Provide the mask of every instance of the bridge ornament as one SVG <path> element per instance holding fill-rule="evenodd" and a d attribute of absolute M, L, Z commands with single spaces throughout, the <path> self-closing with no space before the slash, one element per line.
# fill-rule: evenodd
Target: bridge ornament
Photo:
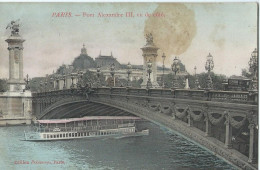
<path fill-rule="evenodd" d="M 192 119 L 196 121 L 198 121 L 202 120 L 203 115 L 204 115 L 202 110 L 198 108 L 191 109 L 193 108 L 189 107 L 188 112 Z"/>
<path fill-rule="evenodd" d="M 150 102 L 149 107 L 152 111 L 160 112 L 161 110 L 161 108 L 160 103 L 151 103 Z"/>
<path fill-rule="evenodd" d="M 214 125 L 220 124 L 223 120 L 224 118 L 224 112 L 223 114 L 214 112 L 209 112 L 208 115 L 208 117 L 211 123 Z"/>
<path fill-rule="evenodd" d="M 229 119 L 231 126 L 237 129 L 241 128 L 244 124 L 245 126 L 246 116 L 240 116 L 229 114 Z"/>
<path fill-rule="evenodd" d="M 253 124 L 258 125 L 258 120 L 257 116 L 254 111 L 249 111 L 251 112 L 248 112 L 246 116 L 249 122 L 249 124 Z"/>
<path fill-rule="evenodd" d="M 165 114 L 166 115 L 171 115 L 172 114 L 172 110 L 171 109 L 170 104 L 163 104 L 165 105 L 161 105 L 161 113 Z"/>
<path fill-rule="evenodd" d="M 184 107 L 186 106 L 176 105 L 172 108 L 174 108 L 175 115 L 180 119 L 185 118 L 183 117 L 187 116 L 187 112 L 189 108 L 188 106 Z"/>

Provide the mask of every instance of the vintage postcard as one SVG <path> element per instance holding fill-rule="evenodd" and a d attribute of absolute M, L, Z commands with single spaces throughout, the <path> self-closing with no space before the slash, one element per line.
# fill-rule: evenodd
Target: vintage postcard
<path fill-rule="evenodd" d="M 259 4 L 255 2 L 217 2 L 213 3 L 197 2 L 132 2 L 96 2 L 0 2 L 0 169 L 9 170 L 18 169 L 79 169 L 152 170 L 165 169 L 170 170 L 193 169 L 239 169 L 254 170 L 258 169 L 258 95 Z"/>

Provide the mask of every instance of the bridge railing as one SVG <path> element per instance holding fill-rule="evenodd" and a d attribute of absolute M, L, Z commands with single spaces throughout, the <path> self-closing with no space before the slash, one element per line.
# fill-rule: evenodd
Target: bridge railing
<path fill-rule="evenodd" d="M 257 96 L 259 94 L 255 93 L 248 92 L 242 91 L 228 91 L 206 90 L 184 89 L 150 89 L 136 88 L 114 87 L 104 87 L 100 88 L 93 88 L 92 91 L 95 94 L 102 94 L 119 95 L 148 96 L 154 97 L 171 98 L 176 98 L 193 100 L 214 101 L 233 103 L 257 104 L 258 101 Z M 37 93 L 33 93 L 33 97 L 39 98 L 38 97 L 54 96 L 79 95 L 83 95 L 83 93 L 76 90 L 77 89 L 70 90 L 72 89 L 64 89 L 66 90 L 61 90 L 45 92 Z"/>
<path fill-rule="evenodd" d="M 228 91 L 206 90 L 184 89 L 146 89 L 136 88 L 114 87 L 111 88 L 107 87 L 103 87 L 101 88 L 95 88 L 93 89 L 95 94 L 101 94 L 122 95 L 147 96 L 155 97 L 170 98 L 176 98 L 194 100 L 215 101 L 223 102 L 234 103 L 257 104 L 257 97 L 256 99 L 257 94 L 251 94 L 250 92 L 238 91 Z"/>

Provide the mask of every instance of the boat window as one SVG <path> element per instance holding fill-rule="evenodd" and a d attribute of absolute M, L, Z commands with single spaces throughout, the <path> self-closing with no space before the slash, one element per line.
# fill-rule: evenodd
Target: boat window
<path fill-rule="evenodd" d="M 46 138 L 46 134 L 45 135 L 44 133 L 43 138 Z"/>
<path fill-rule="evenodd" d="M 71 133 L 69 133 L 69 137 L 71 137 Z"/>
<path fill-rule="evenodd" d="M 66 133 L 66 137 L 68 137 L 68 133 Z"/>
<path fill-rule="evenodd" d="M 74 137 L 74 133 L 72 133 L 72 137 Z"/>
<path fill-rule="evenodd" d="M 62 138 L 62 134 L 60 134 L 60 138 Z"/>
<path fill-rule="evenodd" d="M 49 135 L 47 135 L 47 138 L 49 138 Z"/>
<path fill-rule="evenodd" d="M 79 136 L 77 135 L 79 134 L 75 133 L 75 137 Z"/>

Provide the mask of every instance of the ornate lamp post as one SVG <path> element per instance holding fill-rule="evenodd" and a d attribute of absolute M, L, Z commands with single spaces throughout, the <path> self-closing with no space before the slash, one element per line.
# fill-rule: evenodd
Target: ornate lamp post
<path fill-rule="evenodd" d="M 29 84 L 30 81 L 29 78 L 28 74 L 27 74 L 25 79 L 24 79 L 26 83 L 25 90 L 29 90 L 30 89 Z"/>
<path fill-rule="evenodd" d="M 173 64 L 171 65 L 173 73 L 174 73 L 173 82 L 173 87 L 174 89 L 179 88 L 179 84 L 177 78 L 176 73 L 179 72 L 180 68 L 179 63 L 179 61 L 176 56 L 173 61 Z"/>
<path fill-rule="evenodd" d="M 127 73 L 128 77 L 127 82 L 127 86 L 130 87 L 131 86 L 130 81 L 130 74 L 132 73 L 131 68 L 132 70 L 132 66 L 131 66 L 130 62 L 128 62 L 127 67 Z"/>
<path fill-rule="evenodd" d="M 43 83 L 44 82 L 40 81 L 40 92 L 43 92 Z"/>
<path fill-rule="evenodd" d="M 58 90 L 59 90 L 59 77 L 57 76 L 55 77 L 56 85 L 55 89 Z"/>
<path fill-rule="evenodd" d="M 81 71 L 78 72 L 78 77 L 77 88 L 81 88 L 83 80 L 83 72 Z"/>
<path fill-rule="evenodd" d="M 252 70 L 251 72 L 253 73 L 253 77 L 251 89 L 253 91 L 258 91 L 257 83 L 258 84 L 257 78 L 258 62 L 258 52 L 256 48 L 254 48 L 256 49 L 252 52 L 250 60 L 248 64 L 249 64 L 251 70 Z"/>
<path fill-rule="evenodd" d="M 97 79 L 98 77 L 97 83 L 97 87 L 101 86 L 100 85 L 100 76 L 101 72 L 100 74 L 101 69 L 99 65 L 97 68 Z"/>
<path fill-rule="evenodd" d="M 115 85 L 115 76 L 114 78 L 115 72 L 115 64 L 113 63 L 110 68 L 110 73 L 112 77 L 113 85 L 114 87 Z"/>
<path fill-rule="evenodd" d="M 45 90 L 45 92 L 47 92 L 47 88 L 48 82 L 46 77 L 44 84 Z"/>
<path fill-rule="evenodd" d="M 76 78 L 76 73 L 71 73 L 71 79 L 72 83 L 70 87 L 71 89 L 75 88 L 74 81 L 75 76 Z"/>
<path fill-rule="evenodd" d="M 210 71 L 212 71 L 214 67 L 213 56 L 209 53 L 208 57 L 207 55 L 207 60 L 205 66 L 205 68 L 208 72 L 207 85 L 206 89 L 208 89 L 208 90 L 213 88 L 213 85 L 212 80 L 210 75 Z"/>
<path fill-rule="evenodd" d="M 161 81 L 162 79 L 162 88 L 165 88 L 164 79 L 164 74 L 165 64 L 164 66 L 165 59 L 166 57 L 164 52 L 162 56 L 163 62 L 163 73 Z"/>
<path fill-rule="evenodd" d="M 66 76 L 64 75 L 63 74 L 62 79 L 64 83 L 63 84 L 63 89 L 66 89 L 66 83 L 65 85 Z"/>
<path fill-rule="evenodd" d="M 51 91 L 54 87 L 53 86 L 54 80 L 51 76 L 50 80 L 49 84 L 50 82 L 50 87 L 49 91 Z"/>
<path fill-rule="evenodd" d="M 147 89 L 151 88 L 152 86 L 150 75 L 152 72 L 152 62 L 149 60 L 147 64 L 147 68 L 148 78 L 147 85 Z"/>
<path fill-rule="evenodd" d="M 195 65 L 194 69 L 195 73 L 195 89 L 200 89 L 200 87 L 198 79 L 196 72 L 197 67 Z"/>

